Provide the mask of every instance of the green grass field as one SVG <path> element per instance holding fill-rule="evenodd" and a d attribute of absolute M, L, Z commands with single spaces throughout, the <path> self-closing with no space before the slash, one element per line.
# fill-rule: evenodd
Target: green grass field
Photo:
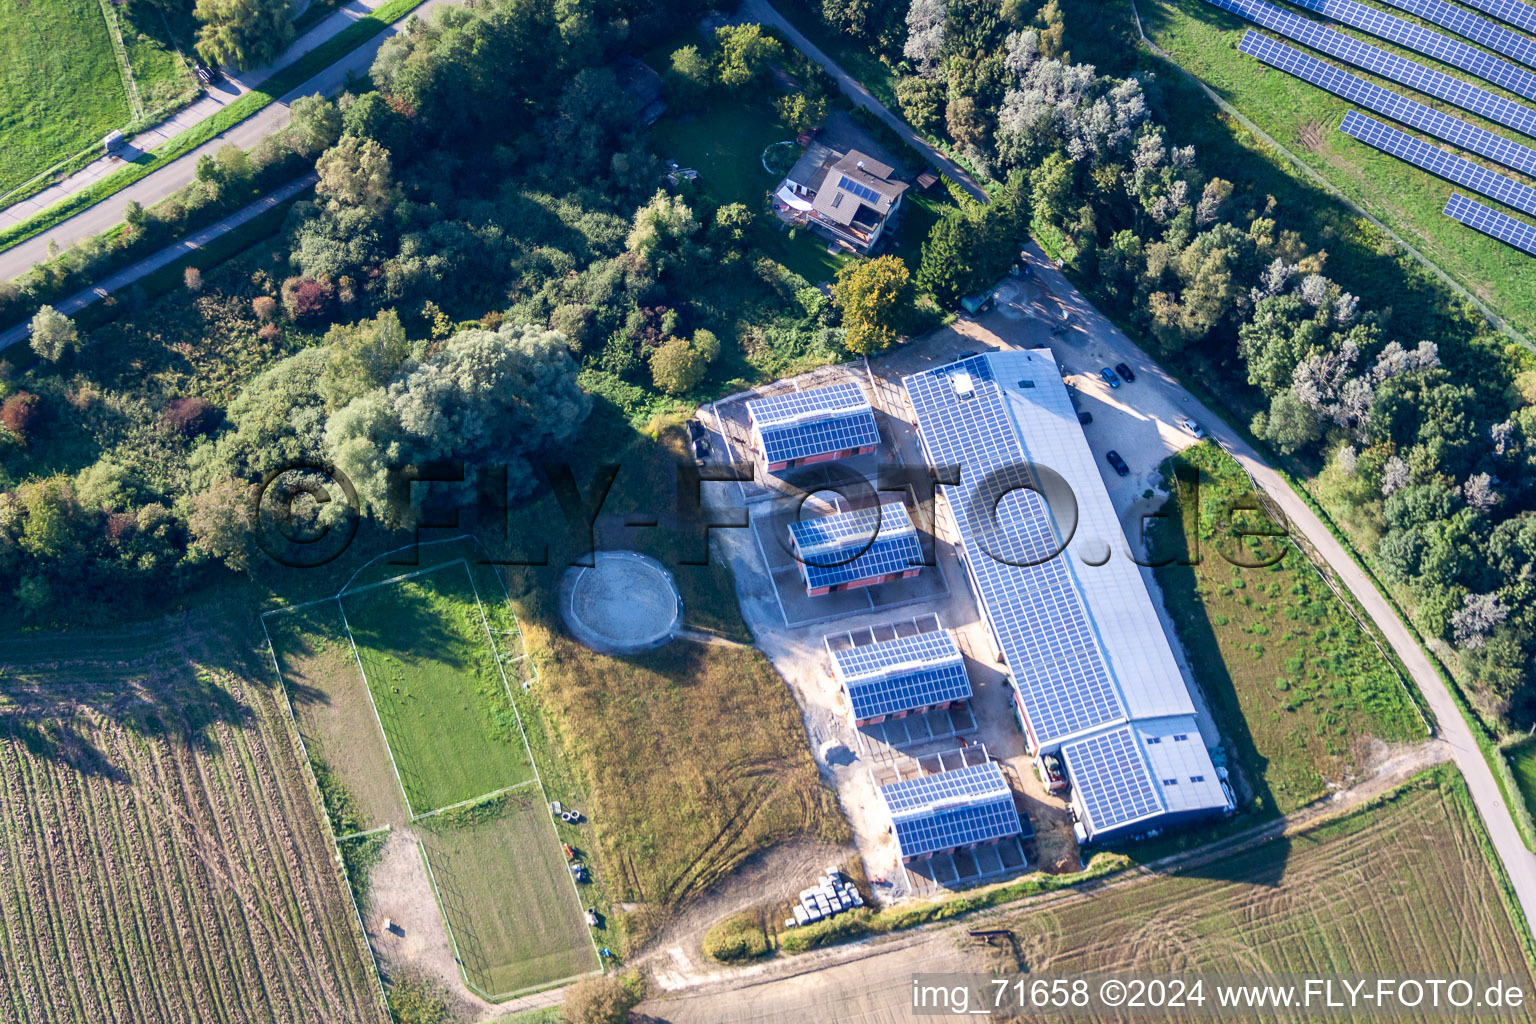
<path fill-rule="evenodd" d="M 1291 545 L 1273 541 L 1241 541 L 1230 534 L 1237 525 L 1254 531 L 1265 527 L 1257 512 L 1237 512 L 1234 523 L 1223 519 L 1223 502 L 1251 494 L 1251 485 L 1236 463 L 1209 442 L 1186 450 L 1170 462 L 1201 472 L 1199 527 L 1201 561 L 1196 565 L 1169 564 L 1155 570 L 1164 600 L 1224 738 L 1233 745 L 1262 812 L 1288 812 L 1323 795 L 1329 785 L 1347 784 L 1369 755 L 1371 739 L 1391 742 L 1424 738 L 1424 727 L 1394 670 L 1302 554 Z M 1155 548 L 1163 558 L 1189 551 L 1181 524 L 1193 524 L 1193 493 L 1187 490 L 1172 499 L 1179 514 L 1158 525 L 1178 532 L 1155 538 Z M 1268 568 L 1240 568 L 1231 562 L 1260 563 L 1283 551 L 1285 557 Z"/>
<path fill-rule="evenodd" d="M 99 141 L 105 133 L 128 122 L 131 113 L 99 0 L 34 0 L 30 3 L 0 3 L 0 136 L 6 143 L 0 150 L 0 194 L 12 188 L 55 163 Z"/>
<path fill-rule="evenodd" d="M 1016 945 L 1006 952 L 974 943 L 976 961 L 991 968 L 1047 970 L 1053 974 L 1124 971 L 1311 973 L 1350 972 L 1403 976 L 1455 969 L 1512 976 L 1530 991 L 1529 938 L 1521 939 L 1500 890 L 1504 883 L 1485 860 L 1485 840 L 1461 778 L 1450 768 L 1423 774 L 1381 804 L 1288 838 L 1277 839 L 1182 870 L 1060 898 L 987 927 L 1011 927 Z"/>
<path fill-rule="evenodd" d="M 467 566 L 459 562 L 407 580 L 350 593 L 343 599 L 347 621 L 413 815 L 417 815 L 528 781 L 534 773 L 484 625 Z"/>
<path fill-rule="evenodd" d="M 1200 0 L 1145 0 L 1139 7 L 1147 35 L 1187 69 L 1367 211 L 1377 217 L 1526 335 L 1536 334 L 1536 274 L 1530 273 L 1530 257 L 1442 216 L 1441 210 L 1453 186 L 1412 166 L 1381 153 L 1340 133 L 1337 128 L 1349 103 L 1260 63 L 1235 48 L 1249 24 Z M 1416 96 L 1420 101 L 1474 121 L 1478 118 L 1426 97 Z M 1507 129 L 1485 124 L 1490 129 L 1509 137 Z M 1395 84 L 1378 80 L 1378 84 L 1402 92 Z"/>
<path fill-rule="evenodd" d="M 502 997 L 597 970 L 599 965 L 562 852 L 537 787 L 527 787 L 502 796 L 487 804 L 439 816 L 422 827 L 421 837 L 435 883 L 469 981 L 489 996 Z"/>
<path fill-rule="evenodd" d="M 1536 815 L 1536 741 L 1527 741 L 1509 750 L 1506 755 L 1520 792 L 1524 799 L 1527 807 Z"/>

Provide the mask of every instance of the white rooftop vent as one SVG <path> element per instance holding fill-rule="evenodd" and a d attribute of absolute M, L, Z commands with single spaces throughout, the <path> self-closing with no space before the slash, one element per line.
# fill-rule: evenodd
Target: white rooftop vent
<path fill-rule="evenodd" d="M 970 397 L 974 394 L 974 385 L 973 380 L 969 372 L 954 372 L 951 376 L 952 385 L 956 394 L 963 398 Z"/>
<path fill-rule="evenodd" d="M 862 171 L 865 167 L 865 161 L 861 159 L 862 160 L 857 161 L 857 168 Z"/>

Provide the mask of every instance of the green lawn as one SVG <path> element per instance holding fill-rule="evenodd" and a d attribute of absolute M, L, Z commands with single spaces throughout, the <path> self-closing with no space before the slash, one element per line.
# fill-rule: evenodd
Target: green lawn
<path fill-rule="evenodd" d="M 190 102 L 198 96 L 199 88 L 188 63 L 167 40 L 173 31 L 183 53 L 192 55 L 191 45 L 195 35 L 195 24 L 190 17 L 178 16 L 173 23 L 162 17 L 158 8 L 148 7 L 141 10 L 120 9 L 119 14 L 123 39 L 136 84 L 148 117 L 161 116 Z"/>
<path fill-rule="evenodd" d="M 1139 6 L 1146 34 L 1177 61 L 1366 210 L 1375 215 L 1515 326 L 1528 334 L 1536 333 L 1536 275 L 1530 272 L 1530 257 L 1444 217 L 1441 211 L 1452 185 L 1341 134 L 1337 129 L 1349 103 L 1260 63 L 1235 48 L 1249 24 L 1200 0 L 1148 0 Z M 1436 101 L 1418 97 L 1431 105 L 1454 110 Z M 1490 124 L 1489 128 L 1507 136 L 1507 130 Z M 1378 82 L 1397 91 L 1392 83 Z"/>
<path fill-rule="evenodd" d="M 511 792 L 488 805 L 437 817 L 421 830 L 422 841 L 440 899 L 468 979 L 487 996 L 500 998 L 598 970 L 599 965 L 559 843 L 536 787 Z"/>
<path fill-rule="evenodd" d="M 467 568 L 459 562 L 401 582 L 350 593 L 344 598 L 346 618 L 413 814 L 417 815 L 528 781 L 534 776 L 525 745 L 490 645 Z"/>
<path fill-rule="evenodd" d="M 1422 724 L 1395 671 L 1302 554 L 1288 543 L 1234 538 L 1233 529 L 1259 530 L 1270 526 L 1256 511 L 1224 515 L 1223 502 L 1251 494 L 1251 486 L 1234 461 L 1209 442 L 1186 450 L 1170 462 L 1201 471 L 1198 565 L 1169 564 L 1155 570 L 1164 601 L 1225 740 L 1234 748 L 1262 813 L 1289 812 L 1323 795 L 1329 785 L 1345 784 L 1361 766 L 1369 736 L 1391 742 L 1425 738 Z M 1193 491 L 1186 488 L 1173 500 L 1172 517 L 1156 525 L 1173 533 L 1154 539 L 1160 557 L 1186 557 L 1185 531 L 1194 524 Z M 1282 559 L 1265 568 L 1239 568 L 1233 561 L 1254 565 L 1283 553 Z"/>
<path fill-rule="evenodd" d="M 753 235 L 753 246 L 814 283 L 830 281 L 847 256 L 828 254 L 826 242 L 806 229 L 797 230 L 795 238 L 779 230 L 766 198 L 782 177 L 771 174 L 763 165 L 763 152 L 774 143 L 794 139 L 794 133 L 779 123 L 774 107 L 765 99 L 736 101 L 719 95 L 710 97 L 709 108 L 699 114 L 666 117 L 653 127 L 654 147 L 662 157 L 699 171 L 698 185 L 720 204 L 743 203 L 758 219 Z"/>
<path fill-rule="evenodd" d="M 130 112 L 104 16 L 97 0 L 33 0 L 29 3 L 0 3 L 0 139 L 0 193 L 6 192 L 49 166 L 94 144 L 107 132 L 128 123 Z"/>

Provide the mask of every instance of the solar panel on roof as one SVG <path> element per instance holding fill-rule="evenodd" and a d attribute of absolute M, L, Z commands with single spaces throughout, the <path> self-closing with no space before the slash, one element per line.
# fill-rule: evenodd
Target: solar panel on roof
<path fill-rule="evenodd" d="M 1381 0 L 1386 4 L 1408 12 L 1427 21 L 1444 27 L 1493 50 L 1504 54 L 1536 68 L 1536 43 L 1489 20 L 1443 0 Z"/>
<path fill-rule="evenodd" d="M 838 187 L 868 202 L 878 204 L 882 197 L 878 192 L 852 179 L 846 175 L 841 175 Z"/>
<path fill-rule="evenodd" d="M 1212 5 L 1239 15 L 1307 46 L 1387 79 L 1439 98 L 1536 138 L 1536 111 L 1459 78 L 1445 74 L 1279 8 L 1265 0 L 1206 0 Z"/>
<path fill-rule="evenodd" d="M 760 425 L 800 420 L 808 414 L 859 411 L 870 407 L 863 388 L 855 382 L 847 381 L 829 386 L 787 392 L 746 402 L 747 408 L 754 422 Z"/>
<path fill-rule="evenodd" d="M 831 655 L 848 696 L 855 720 L 862 720 L 970 698 L 972 691 L 961 652 L 947 629 L 836 650 Z"/>
<path fill-rule="evenodd" d="M 1536 150 L 1505 139 L 1491 132 L 1380 87 L 1290 46 L 1251 30 L 1241 40 L 1240 49 L 1261 61 L 1344 98 L 1415 128 L 1526 173 L 1536 174 Z"/>
<path fill-rule="evenodd" d="M 1464 186 L 1529 214 L 1536 215 L 1536 190 L 1510 178 L 1490 171 L 1464 158 L 1426 143 L 1355 111 L 1349 111 L 1339 129 L 1354 138 L 1448 180 Z"/>
<path fill-rule="evenodd" d="M 1018 697 L 1038 741 L 1043 743 L 1127 716 L 1095 638 L 1082 599 L 1061 556 L 1040 562 L 1036 558 L 1060 543 L 1047 507 L 1036 491 L 1013 491 L 1002 506 L 996 502 L 997 485 L 988 479 L 1026 481 L 1028 459 L 1016 434 L 988 359 L 978 355 L 944 368 L 913 375 L 904 380 L 932 464 L 960 466 L 959 487 L 946 489 L 956 519 L 966 563 L 1017 688 Z M 971 378 L 970 397 L 957 396 L 950 376 L 961 371 Z"/>
<path fill-rule="evenodd" d="M 1515 64 L 1492 55 L 1480 49 L 1353 0 L 1292 0 L 1293 5 L 1307 9 L 1454 66 L 1530 99 L 1536 99 L 1536 74 Z"/>
<path fill-rule="evenodd" d="M 991 761 L 954 770 L 917 777 L 879 788 L 892 816 L 893 826 L 902 857 L 912 857 L 1022 833 L 1022 828 L 1009 786 L 997 765 Z"/>
<path fill-rule="evenodd" d="M 1095 833 L 1158 813 L 1162 808 L 1146 765 L 1129 727 L 1124 727 L 1065 745 L 1062 751 L 1070 779 L 1090 819 Z"/>
<path fill-rule="evenodd" d="M 918 568 L 923 564 L 921 544 L 904 504 L 891 504 L 790 523 L 789 527 L 808 587 L 814 589 L 868 579 Z"/>
<path fill-rule="evenodd" d="M 1454 192 L 1444 208 L 1444 214 L 1464 224 L 1536 257 L 1536 227 L 1518 220 Z"/>

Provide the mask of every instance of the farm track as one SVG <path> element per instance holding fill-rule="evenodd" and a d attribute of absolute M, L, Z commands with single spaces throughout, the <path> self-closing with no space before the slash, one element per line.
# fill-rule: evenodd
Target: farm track
<path fill-rule="evenodd" d="M 248 679 L 264 678 L 250 638 L 240 628 L 181 619 L 127 635 L 66 644 L 52 637 L 9 644 L 0 677 L 0 956 L 0 1024 L 151 1024 L 370 1024 L 384 1020 L 339 874 L 305 783 L 279 693 Z"/>

